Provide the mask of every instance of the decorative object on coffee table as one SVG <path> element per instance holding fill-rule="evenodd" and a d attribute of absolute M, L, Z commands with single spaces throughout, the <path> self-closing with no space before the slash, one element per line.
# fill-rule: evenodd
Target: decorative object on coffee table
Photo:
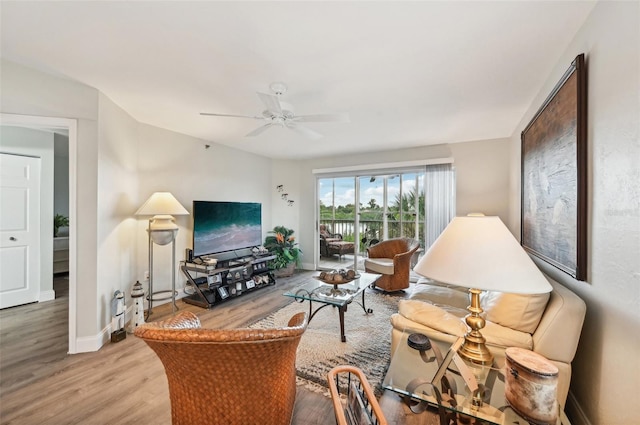
<path fill-rule="evenodd" d="M 483 310 L 480 306 L 480 294 L 482 290 L 524 294 L 533 294 L 550 292 L 552 287 L 518 242 L 498 217 L 479 215 L 454 218 L 414 268 L 416 273 L 439 282 L 469 288 L 471 302 L 468 308 L 470 313 L 466 317 L 466 322 L 471 330 L 465 335 L 465 341 L 458 352 L 463 359 L 479 365 L 492 365 L 493 357 L 485 344 L 485 340 L 480 331 L 485 325 L 485 320 L 482 316 Z"/>
<path fill-rule="evenodd" d="M 285 226 L 275 226 L 273 230 L 268 232 L 269 234 L 265 239 L 264 247 L 270 252 L 277 256 L 275 259 L 270 261 L 271 268 L 275 270 L 274 274 L 278 277 L 284 277 L 293 275 L 295 268 L 299 263 L 302 252 L 293 236 L 294 230 L 286 228 Z"/>
<path fill-rule="evenodd" d="M 329 284 L 337 285 L 350 282 L 359 277 L 359 276 L 354 270 L 350 269 L 349 270 L 343 269 L 326 272 L 327 271 L 322 272 L 315 278 Z"/>

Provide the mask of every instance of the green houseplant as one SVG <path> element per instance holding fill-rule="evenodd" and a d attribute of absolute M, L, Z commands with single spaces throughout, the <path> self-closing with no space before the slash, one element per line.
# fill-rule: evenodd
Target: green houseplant
<path fill-rule="evenodd" d="M 65 216 L 60 214 L 56 214 L 54 217 L 54 237 L 57 237 L 59 232 L 60 227 L 68 227 L 69 225 L 69 218 Z"/>
<path fill-rule="evenodd" d="M 275 226 L 273 230 L 268 232 L 269 235 L 265 238 L 264 247 L 270 252 L 277 256 L 275 259 L 270 261 L 270 267 L 275 270 L 287 269 L 287 271 L 279 273 L 280 276 L 292 275 L 296 265 L 299 264 L 302 252 L 297 243 L 293 235 L 294 231 L 283 226 Z"/>

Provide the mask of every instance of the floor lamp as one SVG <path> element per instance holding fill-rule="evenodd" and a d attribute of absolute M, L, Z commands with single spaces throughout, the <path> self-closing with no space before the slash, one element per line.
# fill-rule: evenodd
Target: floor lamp
<path fill-rule="evenodd" d="M 167 192 L 156 192 L 136 211 L 135 216 L 153 216 L 149 221 L 147 232 L 148 232 L 149 268 L 149 292 L 147 297 L 149 304 L 147 318 L 152 314 L 153 302 L 170 298 L 168 297 L 154 298 L 154 295 L 171 293 L 170 297 L 172 301 L 172 313 L 177 309 L 175 301 L 176 292 L 175 287 L 176 260 L 175 249 L 175 238 L 178 231 L 178 227 L 174 221 L 174 215 L 189 215 L 188 211 L 181 205 L 171 193 Z M 172 285 L 171 290 L 153 292 L 153 243 L 160 245 L 172 244 L 171 279 Z"/>

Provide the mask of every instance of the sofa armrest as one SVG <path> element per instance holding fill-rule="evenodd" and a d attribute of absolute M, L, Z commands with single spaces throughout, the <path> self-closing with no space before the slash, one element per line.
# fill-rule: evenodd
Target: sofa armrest
<path fill-rule="evenodd" d="M 532 336 L 535 351 L 549 359 L 570 364 L 575 356 L 586 312 L 586 305 L 580 297 L 559 283 L 548 278 L 553 288 L 544 313 L 540 322 Z"/>

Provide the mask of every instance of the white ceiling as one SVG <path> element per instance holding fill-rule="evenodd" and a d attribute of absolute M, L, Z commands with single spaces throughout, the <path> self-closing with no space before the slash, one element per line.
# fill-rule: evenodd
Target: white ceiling
<path fill-rule="evenodd" d="M 271 2 L 155 2 L 116 1 L 112 2 L 1 2 L 1 53 L 3 58 L 80 81 L 98 89 L 139 121 L 273 158 L 305 158 L 435 144 L 509 137 L 565 49 L 596 3 L 584 1 L 489 1 Z M 284 128 L 272 128 L 256 138 L 242 137 L 262 123 L 256 120 L 199 116 L 200 111 L 258 116 L 263 108 L 255 91 L 269 92 L 270 82 L 285 81 L 290 88 L 283 99 L 293 104 L 297 114 L 349 112 L 351 123 L 308 123 L 310 127 L 326 136 L 314 142 Z"/>

